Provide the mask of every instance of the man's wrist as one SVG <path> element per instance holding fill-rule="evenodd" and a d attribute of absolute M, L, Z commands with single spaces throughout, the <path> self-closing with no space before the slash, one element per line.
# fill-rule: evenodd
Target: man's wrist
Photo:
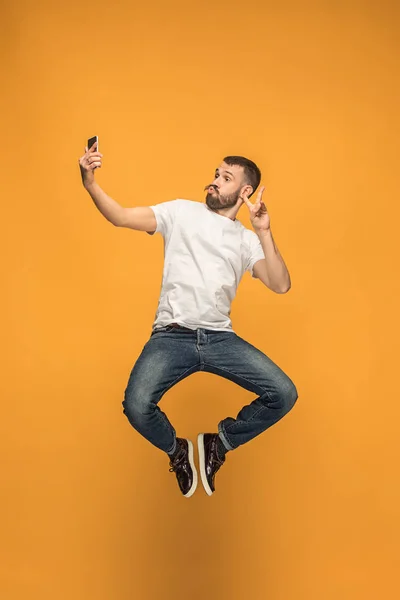
<path fill-rule="evenodd" d="M 267 228 L 269 229 L 259 230 L 257 230 L 256 233 L 260 239 L 262 238 L 269 237 L 267 236 L 271 235 L 271 228 Z"/>
<path fill-rule="evenodd" d="M 83 181 L 83 185 L 86 190 L 89 191 L 94 188 L 96 184 L 97 186 L 97 182 L 93 179 L 92 181 Z"/>

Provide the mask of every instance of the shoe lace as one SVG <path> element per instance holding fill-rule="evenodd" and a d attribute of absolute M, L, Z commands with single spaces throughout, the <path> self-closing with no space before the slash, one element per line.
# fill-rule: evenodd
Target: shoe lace
<path fill-rule="evenodd" d="M 173 472 L 177 470 L 177 469 L 185 458 L 185 452 L 183 451 L 177 455 L 173 460 L 171 460 L 169 464 L 171 468 L 168 470 L 171 472 Z"/>

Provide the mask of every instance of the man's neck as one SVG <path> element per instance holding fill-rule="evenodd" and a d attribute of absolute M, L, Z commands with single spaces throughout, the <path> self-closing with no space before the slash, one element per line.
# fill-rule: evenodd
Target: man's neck
<path fill-rule="evenodd" d="M 228 218 L 234 221 L 236 220 L 236 216 L 238 212 L 240 207 L 234 206 L 227 209 L 214 209 L 210 208 L 206 203 L 207 208 L 213 212 L 220 215 Z"/>

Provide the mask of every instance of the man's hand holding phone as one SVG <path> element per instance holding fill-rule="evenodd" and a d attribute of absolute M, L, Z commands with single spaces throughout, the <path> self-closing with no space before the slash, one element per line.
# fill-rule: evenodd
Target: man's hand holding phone
<path fill-rule="evenodd" d="M 83 185 L 86 187 L 90 186 L 94 181 L 94 170 L 97 168 L 101 168 L 102 164 L 102 159 L 103 155 L 98 151 L 98 139 L 96 135 L 95 138 L 91 138 L 88 140 L 88 144 L 85 148 L 85 153 L 79 160 L 81 174 Z"/>

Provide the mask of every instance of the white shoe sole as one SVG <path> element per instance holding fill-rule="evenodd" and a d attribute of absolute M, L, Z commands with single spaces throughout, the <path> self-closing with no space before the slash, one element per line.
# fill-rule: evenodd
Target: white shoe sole
<path fill-rule="evenodd" d="M 198 434 L 198 448 L 199 456 L 200 472 L 202 483 L 205 490 L 210 497 L 213 493 L 211 489 L 207 480 L 205 464 L 204 436 L 204 434 Z"/>
<path fill-rule="evenodd" d="M 193 481 L 192 485 L 190 489 L 184 496 L 187 498 L 191 497 L 194 493 L 197 487 L 198 481 L 198 476 L 196 468 L 194 461 L 194 456 L 193 445 L 191 441 L 187 439 L 188 445 L 188 453 L 189 462 L 193 472 Z"/>

